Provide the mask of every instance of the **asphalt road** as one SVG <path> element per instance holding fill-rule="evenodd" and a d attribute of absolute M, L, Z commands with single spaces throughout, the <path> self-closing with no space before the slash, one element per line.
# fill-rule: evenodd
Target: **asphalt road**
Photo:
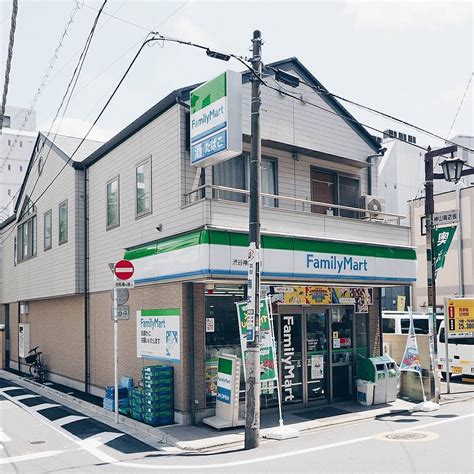
<path fill-rule="evenodd" d="M 0 469 L 1 473 L 95 472 L 99 471 L 124 473 L 157 471 L 166 472 L 259 472 L 442 472 L 471 473 L 474 469 L 474 400 L 443 405 L 439 411 L 430 413 L 399 414 L 365 422 L 360 422 L 301 434 L 300 438 L 286 441 L 262 441 L 260 448 L 248 452 L 237 448 L 204 454 L 178 452 L 173 448 L 156 449 L 122 432 L 4 380 L 0 379 Z"/>

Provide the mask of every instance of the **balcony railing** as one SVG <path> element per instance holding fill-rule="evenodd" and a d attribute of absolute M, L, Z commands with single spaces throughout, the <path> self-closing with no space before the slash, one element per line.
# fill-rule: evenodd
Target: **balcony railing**
<path fill-rule="evenodd" d="M 262 207 L 268 209 L 281 210 L 282 212 L 295 211 L 303 212 L 315 215 L 323 215 L 387 223 L 399 225 L 406 216 L 378 211 L 321 202 L 281 195 L 277 195 L 266 193 L 261 193 L 262 201 Z M 198 187 L 184 194 L 185 202 L 183 207 L 187 207 L 204 200 L 209 200 L 224 201 L 236 204 L 245 204 L 248 200 L 249 190 L 207 184 Z M 326 213 L 314 211 L 317 207 L 326 209 Z M 230 199 L 229 194 L 233 195 L 236 199 Z M 344 215 L 344 213 L 349 213 L 352 215 Z"/>

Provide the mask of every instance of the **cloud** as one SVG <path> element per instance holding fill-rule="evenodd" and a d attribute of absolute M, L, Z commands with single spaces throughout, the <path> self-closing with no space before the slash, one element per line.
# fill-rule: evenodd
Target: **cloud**
<path fill-rule="evenodd" d="M 93 123 L 78 118 L 64 117 L 58 130 L 60 119 L 56 120 L 52 129 L 52 134 L 56 133 L 63 135 L 71 136 L 80 138 L 84 137 Z M 95 126 L 86 139 L 101 141 L 103 142 L 107 141 L 118 132 L 115 130 L 103 128 Z M 48 131 L 51 125 L 51 121 L 42 123 L 39 129 L 43 131 Z"/>
<path fill-rule="evenodd" d="M 344 14 L 353 18 L 353 28 L 357 31 L 372 30 L 402 32 L 417 30 L 436 32 L 443 31 L 468 23 L 472 15 L 472 2 L 464 1 L 451 2 L 445 1 L 428 1 L 424 0 L 412 1 L 400 0 L 396 1 L 388 0 L 369 1 L 353 0 L 347 0 L 344 7 Z"/>

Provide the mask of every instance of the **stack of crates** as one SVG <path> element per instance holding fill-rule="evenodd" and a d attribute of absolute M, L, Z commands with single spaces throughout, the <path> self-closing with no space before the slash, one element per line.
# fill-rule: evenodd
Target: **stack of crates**
<path fill-rule="evenodd" d="M 143 421 L 153 426 L 157 426 L 171 424 L 174 422 L 174 396 L 173 373 L 173 367 L 167 366 L 148 366 L 142 368 L 143 392 Z"/>
<path fill-rule="evenodd" d="M 131 389 L 130 396 L 130 414 L 132 418 L 138 421 L 143 421 L 143 404 L 144 392 L 142 387 L 137 387 Z"/>
<path fill-rule="evenodd" d="M 115 386 L 107 386 L 105 392 L 105 396 L 103 400 L 103 408 L 110 411 L 115 411 L 114 399 L 115 400 Z M 127 388 L 119 386 L 118 388 L 118 392 L 119 410 L 128 408 L 129 404 L 129 393 Z"/>

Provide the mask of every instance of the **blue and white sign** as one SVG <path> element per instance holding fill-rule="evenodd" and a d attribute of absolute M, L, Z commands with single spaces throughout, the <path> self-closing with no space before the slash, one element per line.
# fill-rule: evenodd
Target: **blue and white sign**
<path fill-rule="evenodd" d="M 233 71 L 227 71 L 212 80 L 205 83 L 192 91 L 190 95 L 191 106 L 190 121 L 191 164 L 196 166 L 203 167 L 209 166 L 241 154 L 242 150 L 241 95 L 241 74 Z"/>

